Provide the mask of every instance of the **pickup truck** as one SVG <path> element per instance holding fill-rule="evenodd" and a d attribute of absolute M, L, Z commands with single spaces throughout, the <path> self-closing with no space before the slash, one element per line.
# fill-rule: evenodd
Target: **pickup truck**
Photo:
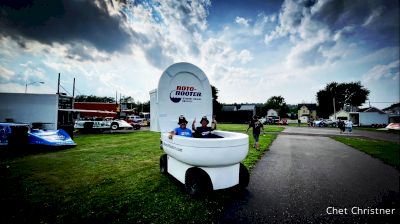
<path fill-rule="evenodd" d="M 144 121 L 144 118 L 139 117 L 141 116 L 135 115 L 129 115 L 131 116 L 127 116 L 126 119 L 129 123 L 130 120 L 131 122 L 140 123 Z"/>

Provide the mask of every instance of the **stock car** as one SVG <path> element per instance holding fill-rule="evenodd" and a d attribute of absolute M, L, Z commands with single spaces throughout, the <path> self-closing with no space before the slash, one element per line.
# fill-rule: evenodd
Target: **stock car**
<path fill-rule="evenodd" d="M 113 119 L 106 119 L 104 120 L 79 120 L 75 121 L 74 129 L 95 130 L 105 130 L 109 129 L 113 130 L 126 129 L 131 129 L 134 127 L 125 121 L 117 119 L 111 120 Z"/>

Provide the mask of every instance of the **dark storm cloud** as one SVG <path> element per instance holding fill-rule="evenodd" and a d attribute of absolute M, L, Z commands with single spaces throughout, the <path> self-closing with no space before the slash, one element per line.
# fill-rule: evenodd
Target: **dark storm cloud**
<path fill-rule="evenodd" d="M 395 0 L 367 0 L 369 1 L 361 0 L 348 1 L 346 0 L 336 0 L 332 1 L 328 1 L 312 15 L 312 19 L 316 21 L 320 21 L 327 25 L 332 31 L 340 30 L 346 26 L 353 26 L 357 28 L 354 33 L 355 36 L 362 39 L 367 38 L 366 41 L 378 41 L 387 44 L 397 44 L 399 37 L 398 33 L 399 25 L 399 1 Z"/>
<path fill-rule="evenodd" d="M 399 1 L 395 0 L 321 0 L 317 1 L 307 0 L 286 0 L 282 5 L 281 11 L 279 17 L 279 26 L 272 32 L 266 36 L 267 43 L 272 40 L 282 37 L 289 36 L 296 41 L 296 47 L 292 52 L 292 60 L 304 65 L 317 65 L 326 62 L 333 62 L 341 59 L 345 54 L 339 51 L 353 43 L 357 44 L 357 48 L 373 51 L 388 47 L 399 47 Z"/>
<path fill-rule="evenodd" d="M 92 46 L 101 51 L 111 53 L 127 50 L 134 34 L 123 27 L 120 16 L 111 16 L 104 2 L 100 2 L 98 7 L 93 0 L 41 0 L 19 1 L 8 0 L 0 2 L 0 21 L 1 31 L 0 35 L 5 36 L 9 36 L 16 40 L 24 48 L 23 40 L 35 40 L 44 44 L 52 45 L 53 43 L 68 44 L 74 45 L 77 42 L 88 46 Z"/>

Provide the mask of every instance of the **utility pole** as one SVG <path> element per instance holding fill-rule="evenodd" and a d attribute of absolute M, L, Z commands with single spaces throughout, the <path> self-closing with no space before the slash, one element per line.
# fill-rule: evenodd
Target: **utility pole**
<path fill-rule="evenodd" d="M 333 102 L 334 116 L 335 121 L 336 119 L 336 115 L 335 102 L 335 97 L 333 97 Z"/>
<path fill-rule="evenodd" d="M 72 95 L 74 99 L 75 93 L 75 77 L 73 80 L 73 94 Z"/>
<path fill-rule="evenodd" d="M 57 93 L 59 95 L 60 79 L 60 73 L 58 73 L 58 80 Z"/>

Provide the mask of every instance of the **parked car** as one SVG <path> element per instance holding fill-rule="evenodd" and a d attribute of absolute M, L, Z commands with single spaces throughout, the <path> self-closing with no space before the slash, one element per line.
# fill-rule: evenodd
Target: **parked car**
<path fill-rule="evenodd" d="M 129 124 L 133 127 L 134 130 L 139 130 L 141 128 L 141 124 L 140 123 L 130 122 L 126 122 Z"/>
<path fill-rule="evenodd" d="M 280 117 L 278 116 L 268 116 L 267 115 L 266 120 L 264 124 L 278 124 L 279 120 L 280 122 Z"/>
<path fill-rule="evenodd" d="M 325 119 L 327 120 L 324 120 L 324 122 L 326 125 L 327 126 L 333 127 L 337 127 L 337 121 L 329 119 Z"/>
<path fill-rule="evenodd" d="M 129 123 L 132 122 L 137 123 L 141 123 L 146 119 L 139 117 L 141 116 L 135 115 L 130 115 L 126 117 L 126 121 Z"/>
<path fill-rule="evenodd" d="M 79 120 L 75 121 L 74 129 L 93 130 L 104 130 L 109 129 L 113 130 L 124 129 L 130 129 L 134 128 L 130 124 L 123 120 L 115 119 L 101 119 L 97 118 L 94 120 Z"/>
<path fill-rule="evenodd" d="M 277 124 L 280 125 L 288 125 L 287 119 L 282 119 L 278 121 Z"/>
<path fill-rule="evenodd" d="M 313 126 L 316 127 L 327 127 L 327 124 L 323 121 L 325 120 L 319 119 L 321 120 L 317 120 L 313 121 Z"/>

